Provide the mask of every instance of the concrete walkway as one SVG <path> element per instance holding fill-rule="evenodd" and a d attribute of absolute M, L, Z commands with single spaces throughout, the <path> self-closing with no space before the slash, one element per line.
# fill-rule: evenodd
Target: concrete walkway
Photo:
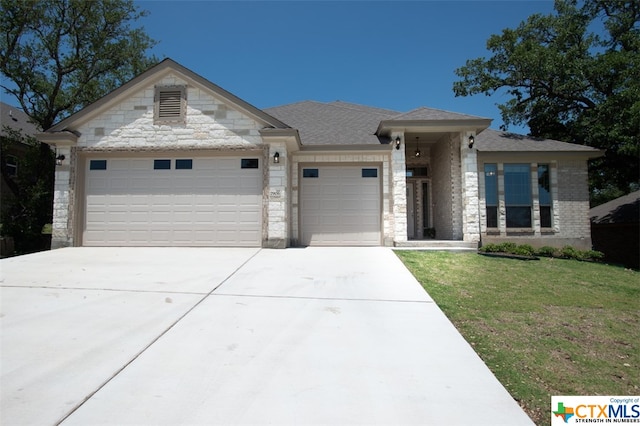
<path fill-rule="evenodd" d="M 314 248 L 281 250 L 190 248 L 71 248 L 0 260 L 1 275 L 0 302 L 0 423 L 9 425 L 240 424 L 331 424 L 532 425 L 530 421 L 389 248 Z"/>

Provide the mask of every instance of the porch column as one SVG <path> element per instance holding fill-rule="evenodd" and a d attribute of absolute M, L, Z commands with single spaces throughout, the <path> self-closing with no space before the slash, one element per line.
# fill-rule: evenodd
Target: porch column
<path fill-rule="evenodd" d="M 391 154 L 391 166 L 393 209 L 392 207 L 394 233 L 393 238 L 393 242 L 406 242 L 408 238 L 407 235 L 407 210 L 406 187 L 406 169 L 405 152 L 406 148 L 403 132 L 391 132 L 392 145 Z M 395 141 L 398 136 L 401 140 L 400 149 L 395 149 Z"/>
<path fill-rule="evenodd" d="M 468 242 L 480 242 L 480 224 L 478 171 L 476 146 L 469 147 L 469 137 L 476 137 L 475 132 L 460 132 L 461 141 L 460 145 L 461 159 L 461 178 L 463 234 L 463 241 Z"/>
<path fill-rule="evenodd" d="M 285 143 L 271 143 L 267 151 L 266 163 L 268 188 L 267 199 L 268 204 L 267 215 L 267 227 L 266 225 L 267 238 L 264 247 L 271 248 L 287 248 L 289 239 L 288 200 L 289 195 L 288 190 L 289 184 L 287 147 Z"/>
<path fill-rule="evenodd" d="M 56 148 L 56 156 L 65 156 L 60 165 L 55 165 L 54 182 L 53 212 L 51 248 L 53 249 L 66 247 L 74 245 L 73 238 L 72 218 L 73 210 L 73 195 L 71 179 L 71 169 L 70 165 L 71 161 L 76 161 L 75 155 L 72 159 L 71 148 L 67 146 Z"/>

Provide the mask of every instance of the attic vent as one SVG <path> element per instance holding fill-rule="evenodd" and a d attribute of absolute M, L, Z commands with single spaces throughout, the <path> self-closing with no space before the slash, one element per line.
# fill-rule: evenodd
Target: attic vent
<path fill-rule="evenodd" d="M 186 109 L 186 88 L 183 86 L 165 86 L 161 87 L 156 87 L 155 106 L 155 124 L 180 123 L 185 123 Z"/>

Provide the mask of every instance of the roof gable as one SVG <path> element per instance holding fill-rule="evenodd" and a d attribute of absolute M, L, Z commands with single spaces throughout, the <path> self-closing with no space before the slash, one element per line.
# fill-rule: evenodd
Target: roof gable
<path fill-rule="evenodd" d="M 142 87 L 159 80 L 169 74 L 174 73 L 189 83 L 198 86 L 207 91 L 222 102 L 254 119 L 266 127 L 275 128 L 289 128 L 286 124 L 236 96 L 174 61 L 167 58 L 151 68 L 100 99 L 50 128 L 46 132 L 58 132 L 66 130 L 72 130 L 108 109 L 113 105 L 126 99 L 130 94 L 134 93 Z"/>
<path fill-rule="evenodd" d="M 484 120 L 487 118 L 457 113 L 444 110 L 442 110 L 424 107 L 420 107 L 411 111 L 396 116 L 390 119 L 402 121 L 407 120 L 418 120 L 422 121 L 435 120 Z"/>

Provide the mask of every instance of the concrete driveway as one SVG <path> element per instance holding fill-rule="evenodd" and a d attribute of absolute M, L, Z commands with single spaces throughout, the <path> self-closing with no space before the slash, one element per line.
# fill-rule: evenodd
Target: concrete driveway
<path fill-rule="evenodd" d="M 69 248 L 1 260 L 0 423 L 9 425 L 186 424 L 328 424 L 532 425 L 527 417 L 393 253 L 387 248 L 312 248 L 283 250 L 190 248 Z"/>

